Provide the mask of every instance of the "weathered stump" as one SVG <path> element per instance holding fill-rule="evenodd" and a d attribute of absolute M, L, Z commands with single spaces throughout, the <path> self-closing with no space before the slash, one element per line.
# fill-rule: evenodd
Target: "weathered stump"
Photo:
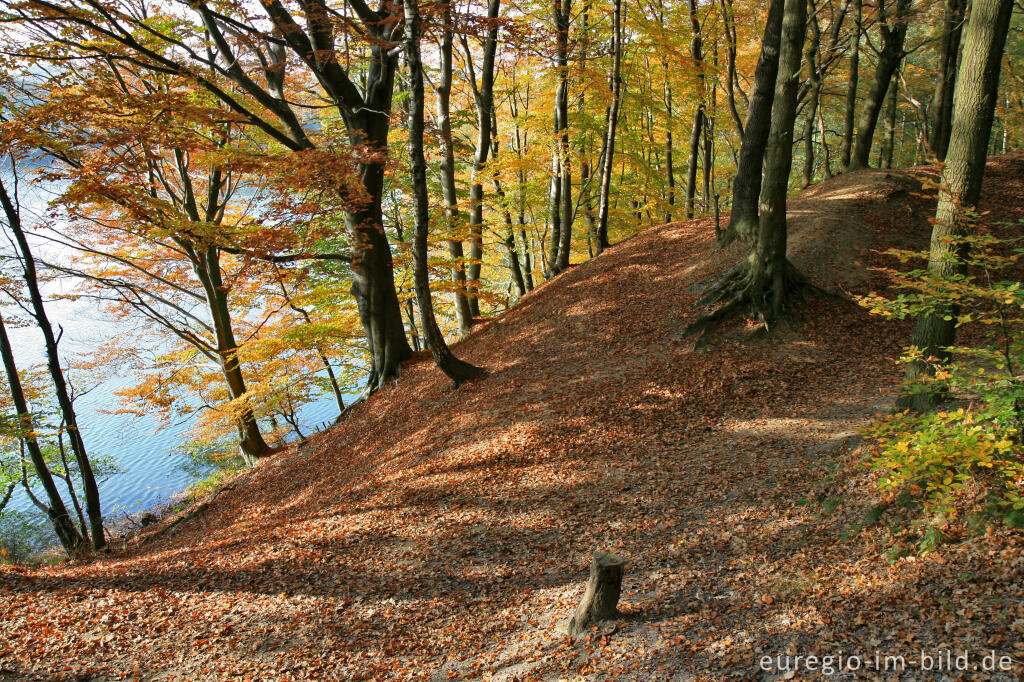
<path fill-rule="evenodd" d="M 607 552 L 596 552 L 591 563 L 589 579 L 582 599 L 568 625 L 568 635 L 575 636 L 585 631 L 593 624 L 613 617 L 618 613 L 617 606 L 620 595 L 625 562 L 622 558 Z"/>

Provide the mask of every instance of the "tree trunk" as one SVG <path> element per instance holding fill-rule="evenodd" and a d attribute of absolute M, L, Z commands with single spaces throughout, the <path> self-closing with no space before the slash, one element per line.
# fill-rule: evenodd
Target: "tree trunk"
<path fill-rule="evenodd" d="M 896 118 L 898 103 L 898 97 L 899 77 L 894 77 L 891 82 L 888 96 L 886 136 L 884 137 L 879 167 L 889 169 L 893 167 L 894 154 L 895 150 Z"/>
<path fill-rule="evenodd" d="M 764 179 L 760 197 L 760 214 L 757 237 L 748 258 L 729 271 L 702 298 L 703 302 L 729 299 L 726 304 L 688 325 L 684 333 L 702 333 L 723 320 L 748 310 L 763 321 L 767 327 L 781 316 L 790 298 L 809 285 L 786 258 L 787 227 L 786 222 L 786 199 L 792 162 L 792 145 L 798 95 L 801 53 L 804 39 L 806 18 L 806 0 L 785 0 L 776 81 L 768 140 L 765 150 Z M 748 134 L 753 124 L 748 117 L 747 128 Z M 763 87 L 764 83 L 755 83 L 755 91 Z"/>
<path fill-rule="evenodd" d="M 95 478 L 77 422 L 72 401 L 59 359 L 57 341 L 51 324 L 47 316 L 38 282 L 34 259 L 24 232 L 19 212 L 0 181 L 0 199 L 21 256 L 25 284 L 29 292 L 34 317 L 43 336 L 47 362 L 59 408 L 63 417 L 69 440 L 78 465 L 82 483 L 93 549 L 100 551 L 106 544 L 99 494 Z"/>
<path fill-rule="evenodd" d="M 691 41 L 690 45 L 691 55 L 697 75 L 697 88 L 698 98 L 697 107 L 694 113 L 689 146 L 689 155 L 685 193 L 685 216 L 688 220 L 694 216 L 694 200 L 696 192 L 696 181 L 700 144 L 704 126 L 707 88 L 704 72 L 703 46 L 700 23 L 697 14 L 696 0 L 689 0 L 688 6 L 691 29 Z"/>
<path fill-rule="evenodd" d="M 851 161 L 851 154 L 853 143 L 858 83 L 859 85 L 859 55 L 860 39 L 863 27 L 862 0 L 853 0 L 854 16 L 854 22 L 853 33 L 851 37 L 849 69 L 846 97 L 846 104 L 844 118 L 844 133 L 841 146 L 840 161 L 843 170 L 849 169 Z"/>
<path fill-rule="evenodd" d="M 808 0 L 809 21 L 811 33 L 806 52 L 809 75 L 809 98 L 807 106 L 807 115 L 804 130 L 804 162 L 801 183 L 803 189 L 813 183 L 815 154 L 814 151 L 814 135 L 823 81 L 822 75 L 818 62 L 818 52 L 821 39 L 821 33 L 814 0 Z"/>
<path fill-rule="evenodd" d="M 557 150 L 558 170 L 557 179 L 559 183 L 558 197 L 560 204 L 558 211 L 559 225 L 557 251 L 551 255 L 551 273 L 556 274 L 568 269 L 571 247 L 573 215 L 573 199 L 568 122 L 569 76 L 568 72 L 569 56 L 569 35 L 571 16 L 571 0 L 553 0 L 553 16 L 556 35 L 556 67 L 558 71 L 558 84 L 555 101 L 555 130 Z"/>
<path fill-rule="evenodd" d="M 470 309 L 474 316 L 480 316 L 479 292 L 483 250 L 483 179 L 481 175 L 487 160 L 491 142 L 491 132 L 493 100 L 494 67 L 499 27 L 497 21 L 500 9 L 500 0 L 488 0 L 487 20 L 488 28 L 483 47 L 483 57 L 480 69 L 479 87 L 474 74 L 472 83 L 478 123 L 476 148 L 471 176 L 469 195 L 470 262 L 467 267 Z M 466 46 L 467 61 L 471 61 L 471 53 Z"/>
<path fill-rule="evenodd" d="M 424 83 L 420 51 L 421 23 L 417 0 L 404 0 L 405 18 L 406 56 L 410 74 L 411 105 L 409 112 L 409 142 L 410 166 L 414 204 L 414 216 L 415 232 L 413 245 L 414 285 L 424 340 L 436 364 L 457 386 L 466 380 L 481 374 L 482 370 L 455 357 L 447 345 L 435 319 L 429 286 L 428 255 L 429 209 L 427 190 L 426 164 L 423 147 L 424 125 Z"/>
<path fill-rule="evenodd" d="M 1003 53 L 1014 0 L 973 0 L 964 39 L 963 55 L 955 89 L 951 136 L 931 238 L 931 249 L 928 267 L 930 275 L 939 279 L 967 275 L 966 259 L 969 245 L 962 240 L 972 231 L 970 212 L 975 209 L 979 200 L 996 104 Z M 945 348 L 954 344 L 958 310 L 951 309 L 923 315 L 918 319 L 911 343 L 922 351 L 925 360 L 944 362 L 949 356 Z M 935 403 L 937 395 L 928 390 L 903 395 L 899 406 L 926 409 Z M 907 379 L 911 382 L 932 369 L 931 362 L 913 362 L 907 367 Z"/>
<path fill-rule="evenodd" d="M 879 7 L 882 47 L 873 81 L 859 119 L 857 139 L 850 162 L 850 168 L 855 169 L 864 168 L 868 166 L 876 125 L 891 81 L 904 54 L 903 47 L 907 30 L 909 11 L 913 0 L 896 0 L 895 14 L 891 16 L 886 15 L 884 3 L 880 0 Z"/>
<path fill-rule="evenodd" d="M 751 93 L 738 165 L 733 185 L 731 221 L 719 240 L 719 245 L 724 247 L 738 237 L 751 244 L 755 243 L 758 230 L 758 200 L 761 188 L 764 156 L 770 130 L 778 64 L 783 15 L 784 0 L 771 0 L 764 31 L 760 56 L 755 71 L 755 82 Z"/>
<path fill-rule="evenodd" d="M 451 275 L 454 286 L 454 303 L 457 323 L 462 334 L 468 334 L 471 328 L 473 315 L 467 292 L 466 270 L 462 237 L 457 232 L 459 228 L 459 216 L 455 177 L 455 169 L 450 110 L 452 75 L 453 34 L 451 5 L 446 3 L 442 7 L 441 20 L 443 24 L 440 51 L 440 72 L 436 86 L 438 129 L 441 152 L 440 180 L 445 209 L 449 254 L 452 259 Z"/>
<path fill-rule="evenodd" d="M 929 109 L 930 125 L 930 146 L 939 161 L 944 161 L 948 149 L 952 118 L 954 89 L 957 76 L 957 65 L 966 5 L 966 0 L 946 0 L 943 31 L 935 90 Z"/>
<path fill-rule="evenodd" d="M 613 0 L 612 31 L 612 50 L 613 62 L 610 83 L 612 100 L 607 112 L 604 145 L 605 152 L 601 170 L 599 205 L 597 227 L 594 237 L 595 254 L 600 255 L 609 245 L 608 237 L 610 188 L 612 178 L 617 126 L 622 83 L 621 72 L 622 38 L 621 11 L 621 0 Z"/>
<path fill-rule="evenodd" d="M 545 277 L 550 278 L 557 274 L 558 260 L 558 253 L 561 243 L 560 233 L 561 229 L 561 208 L 562 204 L 561 197 L 562 184 L 561 179 L 561 167 L 558 156 L 559 152 L 559 145 L 556 141 L 552 148 L 552 162 L 551 181 L 549 185 L 548 212 L 548 220 L 550 227 L 547 261 L 545 265 Z M 554 130 L 558 131 L 557 109 L 554 115 Z"/>
<path fill-rule="evenodd" d="M 592 560 L 588 582 L 583 596 L 568 624 L 568 633 L 572 638 L 583 633 L 593 624 L 615 617 L 618 613 L 617 606 L 621 593 L 621 585 L 625 566 L 625 562 L 622 558 L 606 552 L 595 552 Z"/>
<path fill-rule="evenodd" d="M 85 548 L 88 539 L 80 533 L 66 507 L 47 464 L 35 434 L 34 421 L 26 400 L 10 342 L 8 337 L 4 320 L 0 316 L 0 352 L 8 382 L 10 394 L 21 429 L 18 437 L 22 440 L 47 498 L 46 513 L 62 546 L 69 555 L 77 554 Z"/>
<path fill-rule="evenodd" d="M 771 129 L 765 155 L 765 177 L 760 200 L 761 209 L 758 244 L 756 249 L 757 263 L 756 269 L 762 269 L 764 274 L 755 277 L 771 288 L 771 297 L 765 302 L 764 317 L 768 320 L 778 319 L 786 302 L 788 280 L 790 276 L 786 257 L 787 235 L 786 205 L 792 162 L 793 135 L 797 106 L 801 53 L 805 35 L 806 15 L 806 0 L 786 0 L 776 90 L 772 111 Z M 755 291 L 754 301 L 760 299 L 760 292 Z"/>
<path fill-rule="evenodd" d="M 234 335 L 230 309 L 227 298 L 228 289 L 222 281 L 219 251 L 213 246 L 199 246 L 194 255 L 195 270 L 202 284 L 213 324 L 220 366 L 232 400 L 245 400 L 248 393 L 238 356 L 237 342 Z M 244 456 L 250 462 L 270 454 L 271 450 L 263 437 L 251 407 L 247 403 L 238 413 L 237 418 L 241 449 Z"/>

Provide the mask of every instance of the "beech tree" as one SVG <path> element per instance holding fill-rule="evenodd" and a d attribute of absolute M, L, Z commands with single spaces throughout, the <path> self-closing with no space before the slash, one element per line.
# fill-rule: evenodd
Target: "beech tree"
<path fill-rule="evenodd" d="M 956 81 L 950 143 L 940 185 L 939 200 L 933 224 L 928 271 L 933 278 L 951 279 L 966 276 L 969 245 L 963 238 L 971 233 L 974 213 L 980 197 L 998 92 L 1003 53 L 1014 3 L 1010 0 L 973 0 L 964 38 L 963 55 Z M 958 310 L 952 309 L 918 317 L 911 344 L 921 351 L 921 360 L 908 364 L 907 378 L 910 383 L 949 358 L 947 349 L 955 340 Z M 938 395 L 931 390 L 911 392 L 900 399 L 901 406 L 925 410 L 936 402 Z"/>
<path fill-rule="evenodd" d="M 427 193 L 426 164 L 423 147 L 424 129 L 424 81 L 420 45 L 422 30 L 418 0 L 404 0 L 405 50 L 409 70 L 411 99 L 409 113 L 409 146 L 410 166 L 414 199 L 414 243 L 413 247 L 415 290 L 424 340 L 437 365 L 457 386 L 464 381 L 480 374 L 482 370 L 455 357 L 447 345 L 435 319 L 429 284 L 428 262 L 429 202 Z"/>
<path fill-rule="evenodd" d="M 20 207 L 17 196 L 9 194 L 4 183 L 0 180 L 0 201 L 6 221 L 6 227 L 10 232 L 16 247 L 21 266 L 24 284 L 28 294 L 32 315 L 38 328 L 42 335 L 52 387 L 60 410 L 66 435 L 78 467 L 85 498 L 91 544 L 94 550 L 102 550 L 106 545 L 106 541 L 98 487 L 77 419 L 70 391 L 59 356 L 58 341 L 47 313 L 39 283 L 35 260 L 22 223 Z M 68 541 L 74 544 L 75 536 L 68 536 Z M 57 507 L 53 512 L 59 516 L 61 511 Z"/>

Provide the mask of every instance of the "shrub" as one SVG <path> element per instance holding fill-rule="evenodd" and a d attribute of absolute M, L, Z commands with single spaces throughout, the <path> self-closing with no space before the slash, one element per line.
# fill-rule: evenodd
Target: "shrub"
<path fill-rule="evenodd" d="M 877 420 L 866 429 L 876 445 L 869 464 L 882 471 L 880 488 L 895 495 L 908 495 L 920 504 L 921 513 L 928 519 L 922 551 L 935 547 L 945 536 L 944 529 L 964 525 L 964 519 L 983 510 L 988 518 L 1019 518 L 1024 510 L 1024 463 L 1021 436 L 1024 419 L 1024 297 L 1021 284 L 1006 274 L 1024 258 L 1019 239 L 1001 239 L 984 234 L 960 239 L 964 249 L 952 248 L 968 266 L 968 275 L 939 279 L 923 268 L 894 274 L 898 295 L 894 298 L 870 294 L 859 301 L 873 313 L 900 319 L 931 313 L 955 320 L 958 327 L 971 324 L 973 344 L 949 347 L 949 359 L 924 358 L 919 348 L 910 347 L 900 361 L 924 363 L 932 370 L 904 387 L 906 392 L 925 391 L 940 393 L 945 399 L 939 409 L 926 413 L 901 412 Z M 904 262 L 928 254 L 890 251 Z"/>

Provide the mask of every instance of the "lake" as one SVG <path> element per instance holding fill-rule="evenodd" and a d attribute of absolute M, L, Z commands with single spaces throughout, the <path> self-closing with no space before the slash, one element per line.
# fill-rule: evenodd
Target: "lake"
<path fill-rule="evenodd" d="M 186 419 L 163 427 L 155 417 L 106 413 L 120 407 L 120 398 L 113 393 L 132 384 L 133 377 L 114 376 L 109 378 L 75 401 L 75 408 L 87 451 L 92 457 L 109 456 L 119 470 L 98 482 L 103 512 L 114 523 L 126 513 L 136 513 L 163 503 L 195 482 L 196 476 L 182 467 L 189 459 L 178 447 L 186 441 L 194 420 Z M 59 300 L 48 305 L 48 314 L 55 329 L 60 322 L 65 332 L 60 344 L 62 363 L 68 356 L 94 349 L 101 338 L 105 341 L 118 334 L 117 323 L 84 301 L 74 302 Z M 23 370 L 44 361 L 41 335 L 35 328 L 10 328 L 9 332 L 19 366 Z M 334 396 L 329 394 L 302 407 L 299 414 L 304 433 L 308 433 L 325 422 L 331 422 L 339 413 Z M 20 491 L 10 501 L 10 508 L 25 511 L 36 509 L 26 494 Z M 346 401 L 354 400 L 355 396 L 346 396 Z"/>

